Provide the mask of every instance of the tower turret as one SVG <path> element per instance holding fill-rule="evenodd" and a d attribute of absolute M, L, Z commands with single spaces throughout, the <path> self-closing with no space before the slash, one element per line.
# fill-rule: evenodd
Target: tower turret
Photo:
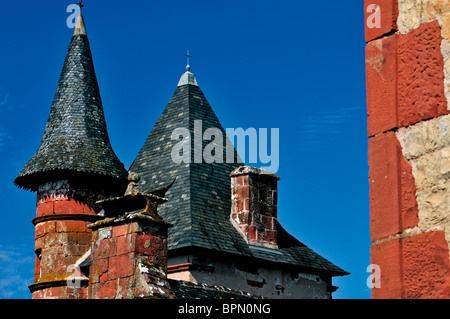
<path fill-rule="evenodd" d="M 73 36 L 70 43 L 42 140 L 39 148 L 14 181 L 16 185 L 22 188 L 37 192 L 37 212 L 33 222 L 35 226 L 35 247 L 36 257 L 34 283 L 29 286 L 34 298 L 85 298 L 86 294 L 87 274 L 74 274 L 73 264 L 90 249 L 91 231 L 85 226 L 103 217 L 94 202 L 124 193 L 127 181 L 127 172 L 112 149 L 107 131 L 100 94 L 83 17 L 80 10 Z M 66 285 L 74 275 L 80 278 L 81 287 L 75 289 Z"/>

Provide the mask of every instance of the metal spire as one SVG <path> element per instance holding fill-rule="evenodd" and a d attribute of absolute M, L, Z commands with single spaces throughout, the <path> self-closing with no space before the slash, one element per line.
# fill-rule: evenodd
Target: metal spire
<path fill-rule="evenodd" d="M 75 28 L 74 33 L 74 35 L 86 35 L 86 30 L 83 18 L 81 11 L 84 6 L 82 3 L 82 0 L 79 1 L 78 6 L 80 7 L 80 11 L 78 16 L 77 19 Z"/>
<path fill-rule="evenodd" d="M 189 55 L 189 50 L 187 50 L 187 54 L 186 55 L 187 59 L 187 63 L 186 70 L 189 71 L 190 71 L 189 58 L 193 56 Z"/>

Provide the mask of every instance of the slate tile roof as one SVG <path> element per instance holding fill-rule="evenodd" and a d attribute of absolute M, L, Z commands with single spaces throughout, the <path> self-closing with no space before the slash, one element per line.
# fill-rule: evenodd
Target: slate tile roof
<path fill-rule="evenodd" d="M 194 120 L 202 120 L 202 134 L 208 128 L 218 128 L 226 139 L 225 132 L 219 121 L 200 88 L 196 85 L 180 83 L 162 114 L 155 124 L 129 170 L 138 173 L 140 177 L 139 187 L 141 191 L 152 192 L 169 184 L 176 178 L 175 182 L 165 195 L 168 201 L 158 207 L 158 212 L 163 219 L 174 225 L 169 231 L 168 249 L 172 252 L 184 247 L 193 247 L 274 262 L 305 267 L 327 272 L 333 275 L 344 275 L 348 273 L 328 261 L 285 232 L 280 225 L 279 251 L 251 248 L 232 225 L 229 218 L 231 207 L 231 187 L 230 172 L 243 164 L 238 162 L 236 156 L 234 163 L 194 163 Z M 172 131 L 177 128 L 187 128 L 191 135 L 191 163 L 174 163 L 171 158 L 172 147 L 180 140 L 171 140 Z M 204 140 L 202 150 L 211 141 Z"/>
<path fill-rule="evenodd" d="M 86 35 L 80 34 L 72 37 L 61 73 L 43 137 L 40 146 L 37 151 L 15 180 L 15 184 L 26 189 L 36 190 L 38 183 L 42 184 L 45 175 L 56 174 L 61 177 L 70 172 L 78 172 L 98 174 L 115 179 L 123 179 L 127 177 L 126 170 L 112 149 L 107 131 L 101 99 L 88 39 Z"/>
<path fill-rule="evenodd" d="M 229 288 L 218 286 L 213 286 L 204 284 L 168 279 L 169 285 L 170 283 L 171 290 L 177 299 L 261 299 L 261 297 L 252 295 L 246 292 L 234 290 Z"/>
<path fill-rule="evenodd" d="M 189 84 L 178 87 L 166 108 L 154 126 L 143 146 L 130 168 L 131 172 L 137 172 L 140 176 L 139 187 L 141 191 L 150 192 L 161 188 L 178 178 L 165 195 L 169 202 L 159 206 L 158 211 L 165 220 L 174 224 L 175 230 L 169 232 L 169 250 L 193 245 L 207 245 L 213 248 L 220 240 L 217 223 L 224 222 L 216 216 L 228 216 L 231 208 L 230 197 L 230 181 L 229 172 L 241 165 L 237 163 L 224 163 L 220 164 L 194 163 L 194 120 L 202 120 L 203 131 L 211 127 L 220 129 L 225 137 L 225 133 L 220 123 L 199 87 Z M 177 128 L 187 128 L 191 134 L 191 163 L 184 163 L 176 164 L 171 159 L 171 153 L 173 146 L 179 141 L 171 139 L 172 131 Z M 208 144 L 208 141 L 203 141 L 203 147 Z"/>

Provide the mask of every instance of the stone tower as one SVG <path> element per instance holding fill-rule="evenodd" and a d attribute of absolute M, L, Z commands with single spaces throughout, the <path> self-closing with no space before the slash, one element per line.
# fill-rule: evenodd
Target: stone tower
<path fill-rule="evenodd" d="M 34 298 L 85 298 L 87 291 L 87 278 L 83 278 L 83 274 L 74 274 L 75 267 L 71 267 L 89 248 L 91 241 L 91 230 L 85 226 L 102 218 L 94 202 L 113 196 L 122 195 L 126 186 L 127 172 L 112 150 L 109 139 L 91 53 L 83 18 L 80 11 L 72 39 L 70 43 L 40 147 L 15 180 L 15 184 L 22 188 L 37 192 L 37 202 L 36 217 L 32 220 L 35 227 L 35 266 L 34 283 L 29 286 Z M 80 277 L 82 287 L 75 290 L 67 286 L 68 279 L 72 276 Z"/>

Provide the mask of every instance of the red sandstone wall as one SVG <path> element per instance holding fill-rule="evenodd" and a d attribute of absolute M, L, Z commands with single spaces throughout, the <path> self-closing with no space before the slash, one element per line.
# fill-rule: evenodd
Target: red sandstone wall
<path fill-rule="evenodd" d="M 417 7 L 408 6 L 404 0 L 365 0 L 364 5 L 365 10 L 366 64 L 367 111 L 370 200 L 371 262 L 380 266 L 380 288 L 372 288 L 372 298 L 450 298 L 450 267 L 449 258 L 450 224 L 445 216 L 445 206 L 450 211 L 448 172 L 448 138 L 444 123 L 448 123 L 449 110 L 446 95 L 445 58 L 443 54 L 442 19 L 437 15 L 433 18 L 432 12 L 442 13 L 449 8 L 436 9 L 436 0 L 413 1 Z M 374 12 L 366 9 L 373 4 L 379 4 L 379 27 L 369 27 L 368 20 L 374 18 Z M 442 165 L 437 168 L 438 176 L 432 180 L 426 176 L 432 171 L 429 166 Z M 437 120 L 441 125 L 436 125 Z"/>
<path fill-rule="evenodd" d="M 96 192 L 71 186 L 66 180 L 43 185 L 38 192 L 37 199 L 36 218 L 32 219 L 35 226 L 35 263 L 34 282 L 30 287 L 33 299 L 50 298 L 87 298 L 87 278 L 77 290 L 66 285 L 72 276 L 77 276 L 73 267 L 77 260 L 87 252 L 91 244 L 91 230 L 86 226 L 100 219 L 93 204 Z"/>
<path fill-rule="evenodd" d="M 99 225 L 93 228 L 89 276 L 88 299 L 106 299 L 153 298 L 172 298 L 169 285 L 166 280 L 167 266 L 167 226 L 164 222 L 135 221 L 128 218 L 124 224 L 101 221 Z"/>

